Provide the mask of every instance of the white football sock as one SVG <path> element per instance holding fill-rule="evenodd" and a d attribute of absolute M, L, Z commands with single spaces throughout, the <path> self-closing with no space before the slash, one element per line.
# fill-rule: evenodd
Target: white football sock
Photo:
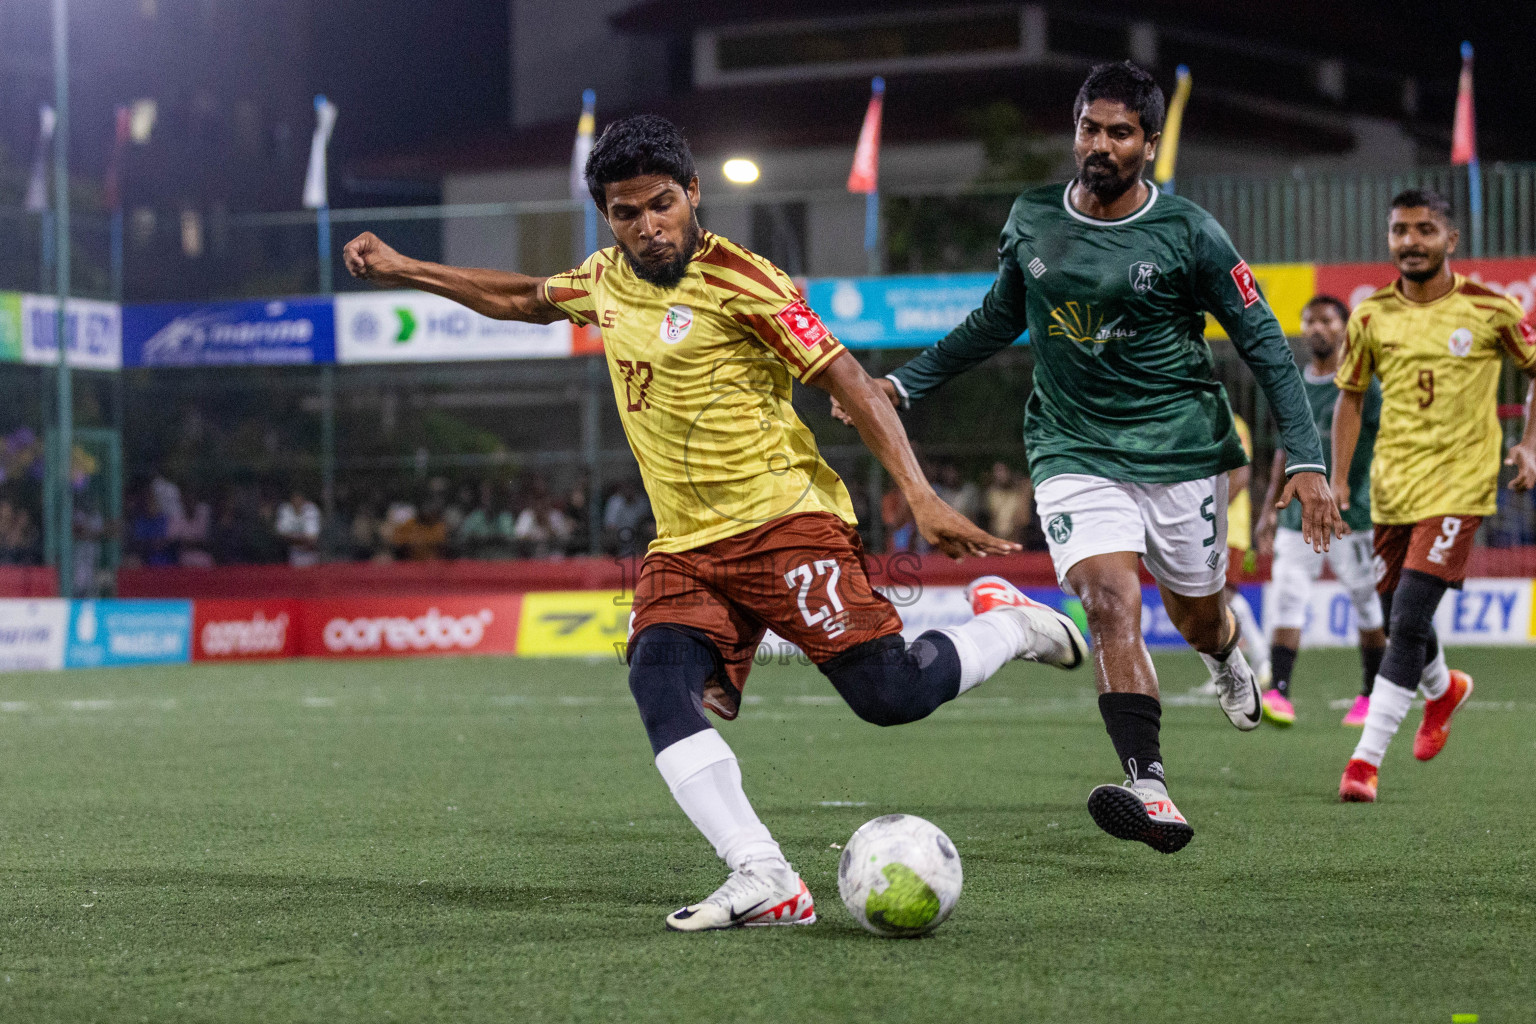
<path fill-rule="evenodd" d="M 1427 699 L 1433 700 L 1443 696 L 1449 687 L 1449 672 L 1445 657 L 1443 644 L 1438 646 L 1436 658 L 1426 664 L 1420 678 L 1419 689 Z"/>
<path fill-rule="evenodd" d="M 734 872 L 749 860 L 785 863 L 782 851 L 753 809 L 744 792 L 738 761 L 721 735 L 711 727 L 671 744 L 656 755 L 655 763 L 680 807 Z"/>
<path fill-rule="evenodd" d="M 952 639 L 962 665 L 959 693 L 963 693 L 986 680 L 1020 652 L 1026 641 L 1025 629 L 1016 610 L 1001 608 L 979 614 L 963 625 L 937 630 Z"/>
<path fill-rule="evenodd" d="M 1369 702 L 1369 708 L 1360 739 L 1351 757 L 1379 767 L 1388 745 L 1408 712 L 1415 693 L 1394 683 L 1378 674 Z"/>

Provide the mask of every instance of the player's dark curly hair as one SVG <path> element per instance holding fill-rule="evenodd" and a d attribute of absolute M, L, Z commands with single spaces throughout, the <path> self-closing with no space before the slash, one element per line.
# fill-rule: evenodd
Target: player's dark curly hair
<path fill-rule="evenodd" d="M 1452 206 L 1449 200 L 1434 190 L 1427 188 L 1413 188 L 1400 192 L 1391 200 L 1390 209 L 1428 208 L 1431 212 L 1438 215 L 1448 222 L 1452 219 Z"/>
<path fill-rule="evenodd" d="M 1104 99 L 1122 103 L 1127 110 L 1138 115 L 1145 136 L 1149 138 L 1161 132 L 1165 114 L 1165 100 L 1163 92 L 1149 73 L 1129 60 L 1116 63 L 1107 63 L 1094 66 L 1077 94 L 1073 110 L 1074 125 L 1080 120 L 1083 110 L 1094 101 Z"/>
<path fill-rule="evenodd" d="M 607 125 L 596 141 L 585 165 L 584 175 L 591 196 L 600 209 L 606 209 L 605 185 L 648 174 L 668 175 L 685 188 L 696 175 L 695 165 L 688 143 L 677 127 L 665 118 L 650 114 L 639 114 L 623 118 Z"/>
<path fill-rule="evenodd" d="M 1350 317 L 1350 310 L 1347 304 L 1335 296 L 1327 294 L 1318 294 L 1309 299 L 1303 308 L 1303 312 L 1318 307 L 1328 307 L 1333 309 L 1341 321 L 1347 323 Z"/>

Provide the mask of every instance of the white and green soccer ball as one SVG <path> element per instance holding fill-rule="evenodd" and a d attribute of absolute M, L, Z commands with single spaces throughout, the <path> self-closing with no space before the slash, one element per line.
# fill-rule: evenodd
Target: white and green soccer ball
<path fill-rule="evenodd" d="M 962 891 L 961 859 L 946 833 L 923 818 L 905 814 L 888 814 L 861 825 L 846 844 L 839 865 L 839 892 L 851 915 L 868 930 L 883 937 L 917 937 L 933 931 L 952 913 Z"/>

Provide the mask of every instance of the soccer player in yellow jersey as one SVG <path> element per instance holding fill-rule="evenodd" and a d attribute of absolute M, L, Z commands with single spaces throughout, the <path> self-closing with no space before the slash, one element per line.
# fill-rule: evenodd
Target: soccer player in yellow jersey
<path fill-rule="evenodd" d="M 1360 431 L 1365 394 L 1373 375 L 1381 379 L 1382 407 L 1370 488 L 1378 591 L 1388 623 L 1388 644 L 1370 700 L 1362 735 L 1341 780 L 1340 797 L 1344 801 L 1374 802 L 1379 764 L 1417 689 L 1426 695 L 1425 717 L 1415 738 L 1414 753 L 1419 760 L 1431 760 L 1446 743 L 1450 717 L 1473 690 L 1467 674 L 1447 669 L 1432 619 L 1446 588 L 1460 588 L 1479 521 L 1495 511 L 1502 439 L 1496 408 L 1497 385 L 1504 356 L 1528 374 L 1536 374 L 1536 326 L 1516 301 L 1453 273 L 1447 261 L 1458 241 L 1447 200 L 1432 191 L 1414 189 L 1393 198 L 1389 218 L 1389 247 L 1401 277 L 1360 303 L 1350 315 L 1345 353 L 1335 378 L 1340 391 L 1333 422 L 1332 485 L 1340 508 L 1349 508 L 1348 473 Z M 1536 388 L 1528 392 L 1522 440 L 1510 448 L 1504 464 L 1516 467 L 1510 488 L 1524 491 L 1536 483 Z"/>
<path fill-rule="evenodd" d="M 756 649 L 768 628 L 799 645 L 861 718 L 884 726 L 916 721 L 1017 658 L 1076 668 L 1087 648 L 1072 620 L 1019 594 L 956 628 L 927 631 L 907 646 L 895 608 L 868 581 L 848 493 L 790 404 L 793 378 L 835 395 L 907 499 L 923 537 L 951 557 L 1003 553 L 1019 547 L 986 534 L 940 500 L 922 474 L 896 413 L 868 375 L 806 305 L 787 276 L 765 259 L 700 228 L 695 215 L 700 196 L 692 156 L 676 127 L 660 117 L 640 115 L 609 124 L 592 149 L 585 180 L 618 243 L 591 256 L 578 268 L 546 279 L 512 273 L 454 268 L 407 259 L 368 232 L 349 243 L 343 255 L 349 272 L 379 284 L 413 286 L 452 298 L 490 317 L 544 323 L 564 318 L 600 329 L 616 402 L 659 524 L 636 584 L 628 650 L 630 683 L 661 774 L 681 807 L 732 871 L 710 897 L 668 915 L 667 927 L 680 931 L 815 922 L 814 900 L 745 796 L 737 759 L 703 714 L 705 708 L 732 720 Z"/>

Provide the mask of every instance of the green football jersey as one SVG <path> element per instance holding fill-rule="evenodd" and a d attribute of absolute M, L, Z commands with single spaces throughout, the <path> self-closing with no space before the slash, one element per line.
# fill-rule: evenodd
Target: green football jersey
<path fill-rule="evenodd" d="M 1370 468 L 1379 427 L 1382 399 L 1379 380 L 1372 379 L 1364 399 L 1361 430 L 1348 475 L 1351 507 L 1341 515 L 1352 530 L 1363 531 L 1372 529 L 1370 509 Z M 1339 392 L 1332 373 L 1319 378 L 1303 370 L 1303 381 L 1317 431 L 1322 438 L 1330 438 L 1334 412 Z M 1279 527 L 1300 531 L 1302 527 L 1301 502 L 1294 501 L 1278 516 Z M 1325 448 L 1325 460 L 1331 475 L 1331 452 Z"/>
<path fill-rule="evenodd" d="M 1029 189 L 1016 200 L 1000 238 L 998 276 L 981 306 L 947 336 L 890 375 L 905 401 L 915 400 L 1010 344 L 1027 329 L 1037 359 L 1023 427 L 1031 476 L 1037 485 L 1055 474 L 1080 473 L 1126 482 L 1180 482 L 1208 477 L 1246 464 L 1224 387 L 1213 378 L 1213 358 L 1203 335 L 1207 310 L 1222 324 L 1268 396 L 1290 459 L 1286 471 L 1324 470 L 1323 454 L 1299 374 L 1280 326 L 1224 230 L 1198 205 L 1148 184 L 1148 199 L 1136 212 L 1113 222 L 1090 218 L 1070 205 L 1071 183 Z"/>

